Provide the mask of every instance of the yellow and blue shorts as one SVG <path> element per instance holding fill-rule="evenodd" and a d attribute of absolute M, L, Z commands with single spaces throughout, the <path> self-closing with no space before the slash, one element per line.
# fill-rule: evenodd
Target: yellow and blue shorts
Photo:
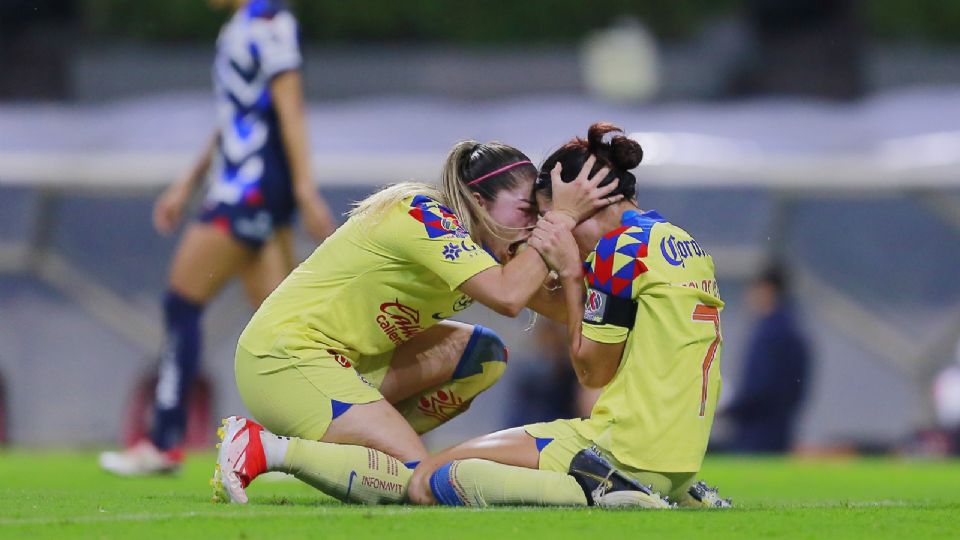
<path fill-rule="evenodd" d="M 585 449 L 594 448 L 612 465 L 621 472 L 644 485 L 652 485 L 654 490 L 664 495 L 668 495 L 671 501 L 680 502 L 685 500 L 689 488 L 695 480 L 696 472 L 665 473 L 634 468 L 619 462 L 611 453 L 580 434 L 575 426 L 584 420 L 578 419 L 563 419 L 550 422 L 523 425 L 524 430 L 535 439 L 540 454 L 539 461 L 539 469 L 557 472 L 568 473 L 572 459 L 576 454 Z"/>
<path fill-rule="evenodd" d="M 296 358 L 263 357 L 255 355 L 238 346 L 235 362 L 235 370 L 237 386 L 244 403 L 254 418 L 272 433 L 320 441 L 333 420 L 355 404 L 369 403 L 383 399 L 379 389 L 390 366 L 393 350 L 377 356 L 350 357 L 328 349 L 312 349 Z"/>

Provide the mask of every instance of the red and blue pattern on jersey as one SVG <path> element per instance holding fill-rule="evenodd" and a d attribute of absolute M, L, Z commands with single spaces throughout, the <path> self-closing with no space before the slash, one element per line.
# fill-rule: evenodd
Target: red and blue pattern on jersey
<path fill-rule="evenodd" d="M 641 259 L 647 258 L 649 239 L 651 230 L 656 223 L 665 222 L 664 218 L 654 211 L 641 213 L 631 210 L 624 213 L 621 219 L 621 226 L 605 234 L 598 243 L 594 251 L 584 264 L 587 281 L 590 287 L 608 294 L 623 298 L 633 298 L 633 286 L 636 279 L 649 269 Z"/>
<path fill-rule="evenodd" d="M 409 215 L 423 224 L 430 239 L 446 236 L 454 236 L 460 238 L 465 238 L 469 234 L 462 226 L 459 219 L 452 211 L 431 198 L 421 195 L 417 195 L 412 199 Z"/>

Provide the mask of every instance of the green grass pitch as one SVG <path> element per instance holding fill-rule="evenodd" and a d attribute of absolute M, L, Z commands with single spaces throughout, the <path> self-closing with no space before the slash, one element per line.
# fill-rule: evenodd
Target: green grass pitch
<path fill-rule="evenodd" d="M 253 539 L 270 538 L 421 539 L 596 538 L 611 539 L 678 538 L 719 540 L 727 538 L 856 538 L 875 539 L 960 538 L 960 463 L 881 460 L 830 460 L 824 461 L 707 459 L 702 475 L 709 483 L 720 485 L 722 496 L 733 496 L 737 509 L 721 511 L 602 511 L 591 509 L 536 509 L 526 508 L 470 509 L 350 506 L 328 499 L 296 481 L 259 481 L 250 489 L 251 505 L 213 505 L 208 481 L 213 454 L 193 455 L 179 476 L 141 479 L 119 479 L 98 471 L 94 453 L 42 453 L 17 451 L 0 453 L 0 539 L 31 538 L 156 538 Z"/>

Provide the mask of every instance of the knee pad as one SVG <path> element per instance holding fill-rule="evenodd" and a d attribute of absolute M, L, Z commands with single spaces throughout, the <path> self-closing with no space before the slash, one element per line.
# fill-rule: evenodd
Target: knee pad
<path fill-rule="evenodd" d="M 453 379 L 456 380 L 480 374 L 488 374 L 492 378 L 490 385 L 497 381 L 505 369 L 508 355 L 506 346 L 496 333 L 485 327 L 476 325 L 453 374 Z M 484 364 L 488 364 L 485 370 Z"/>

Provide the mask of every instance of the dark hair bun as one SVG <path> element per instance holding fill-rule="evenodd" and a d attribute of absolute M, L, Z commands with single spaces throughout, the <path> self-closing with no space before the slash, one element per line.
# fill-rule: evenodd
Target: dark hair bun
<path fill-rule="evenodd" d="M 590 154 L 607 157 L 613 166 L 624 171 L 628 171 L 636 167 L 642 162 L 643 152 L 641 145 L 636 141 L 626 136 L 621 128 L 609 123 L 599 122 L 590 126 L 587 140 Z M 609 139 L 607 134 L 613 134 Z"/>

